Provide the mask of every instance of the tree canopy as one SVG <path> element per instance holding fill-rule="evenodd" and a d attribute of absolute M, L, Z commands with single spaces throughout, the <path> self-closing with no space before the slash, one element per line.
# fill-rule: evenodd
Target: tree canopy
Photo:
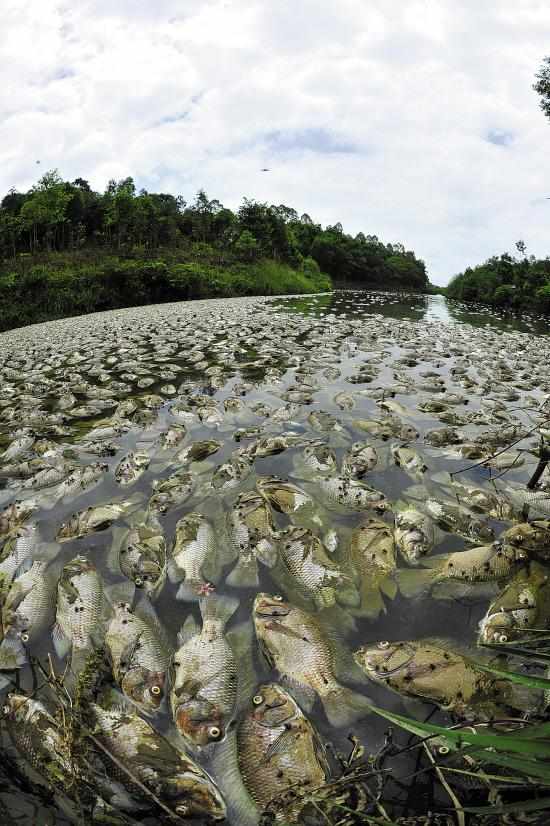
<path fill-rule="evenodd" d="M 132 177 L 109 181 L 103 193 L 96 192 L 84 177 L 65 182 L 55 169 L 46 173 L 27 193 L 10 190 L 0 202 L 0 257 L 6 262 L 17 259 L 22 254 L 37 256 L 47 253 L 100 248 L 121 255 L 127 254 L 149 256 L 159 250 L 186 250 L 191 258 L 210 261 L 220 265 L 237 261 L 251 262 L 267 259 L 301 270 L 310 258 L 338 284 L 370 287 L 424 289 L 429 285 L 424 263 L 400 244 L 384 244 L 374 235 L 359 233 L 354 237 L 345 233 L 340 223 L 324 228 L 309 216 L 283 204 L 266 204 L 245 197 L 236 213 L 200 190 L 188 204 L 182 196 L 138 190 Z"/>

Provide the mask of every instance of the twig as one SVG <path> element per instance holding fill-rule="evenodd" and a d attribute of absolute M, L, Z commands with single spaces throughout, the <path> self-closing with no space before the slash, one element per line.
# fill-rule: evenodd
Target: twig
<path fill-rule="evenodd" d="M 453 804 L 456 813 L 458 826 L 465 826 L 466 823 L 464 811 L 460 802 L 445 779 L 443 774 L 432 755 L 427 745 L 423 744 L 425 750 L 431 763 L 432 763 L 436 773 L 440 781 L 444 787 Z"/>

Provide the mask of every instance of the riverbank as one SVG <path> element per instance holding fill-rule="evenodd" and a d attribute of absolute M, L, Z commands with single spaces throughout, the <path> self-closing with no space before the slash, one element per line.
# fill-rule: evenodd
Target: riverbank
<path fill-rule="evenodd" d="M 6 265 L 0 273 L 0 332 L 30 324 L 107 310 L 185 300 L 263 295 L 311 294 L 331 290 L 331 281 L 311 259 L 306 259 L 300 270 L 269 259 L 249 263 L 235 262 L 224 264 L 202 261 L 181 260 L 172 252 L 151 258 L 129 257 L 97 253 L 93 256 L 83 255 L 52 254 L 39 263 L 30 260 L 17 267 Z"/>

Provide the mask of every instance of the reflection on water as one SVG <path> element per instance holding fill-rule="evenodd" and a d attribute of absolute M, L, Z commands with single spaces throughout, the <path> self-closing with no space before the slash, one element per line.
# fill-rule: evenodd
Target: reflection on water
<path fill-rule="evenodd" d="M 477 327 L 488 327 L 504 331 L 512 331 L 543 335 L 550 334 L 550 324 L 546 318 L 527 314 L 515 315 L 508 313 L 499 313 L 487 307 L 463 304 L 440 295 L 426 295 L 414 293 L 393 293 L 362 291 L 340 290 L 320 296 L 291 299 L 283 299 L 275 304 L 288 311 L 303 313 L 320 317 L 332 313 L 339 316 L 355 317 L 368 313 L 375 313 L 387 318 L 404 319 L 419 321 L 467 324 Z"/>

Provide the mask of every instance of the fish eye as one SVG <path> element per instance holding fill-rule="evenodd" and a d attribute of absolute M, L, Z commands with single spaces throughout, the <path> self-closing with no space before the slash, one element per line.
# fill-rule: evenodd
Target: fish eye
<path fill-rule="evenodd" d="M 390 642 L 388 641 L 382 641 L 378 643 L 378 647 L 382 649 L 385 649 L 389 648 L 390 644 Z"/>
<path fill-rule="evenodd" d="M 157 685 L 153 685 L 151 688 L 151 693 L 156 696 L 159 696 L 161 693 L 161 687 Z"/>
<path fill-rule="evenodd" d="M 438 750 L 439 754 L 444 755 L 448 754 L 450 750 L 448 746 L 441 746 Z"/>
<path fill-rule="evenodd" d="M 6 715 L 10 713 L 10 707 L 8 704 L 4 704 L 2 708 L 2 712 L 5 716 Z"/>
<path fill-rule="evenodd" d="M 215 740 L 219 739 L 221 736 L 221 730 L 219 727 L 215 726 L 211 726 L 208 730 L 208 735 L 210 739 Z"/>
<path fill-rule="evenodd" d="M 508 636 L 504 634 L 501 634 L 499 637 L 499 642 L 504 643 L 508 641 Z"/>
<path fill-rule="evenodd" d="M 254 705 L 258 706 L 262 704 L 263 702 L 263 696 L 259 694 L 253 697 L 252 701 Z"/>
<path fill-rule="evenodd" d="M 25 643 L 29 641 L 29 635 L 27 632 L 23 632 L 20 637 L 22 641 L 23 642 Z"/>
<path fill-rule="evenodd" d="M 140 587 L 143 585 L 143 581 L 144 582 L 142 577 L 136 577 L 134 581 L 136 586 L 139 587 Z"/>
<path fill-rule="evenodd" d="M 282 602 L 283 600 L 283 596 L 279 594 L 275 594 L 277 595 L 273 595 L 273 599 L 278 602 Z"/>

